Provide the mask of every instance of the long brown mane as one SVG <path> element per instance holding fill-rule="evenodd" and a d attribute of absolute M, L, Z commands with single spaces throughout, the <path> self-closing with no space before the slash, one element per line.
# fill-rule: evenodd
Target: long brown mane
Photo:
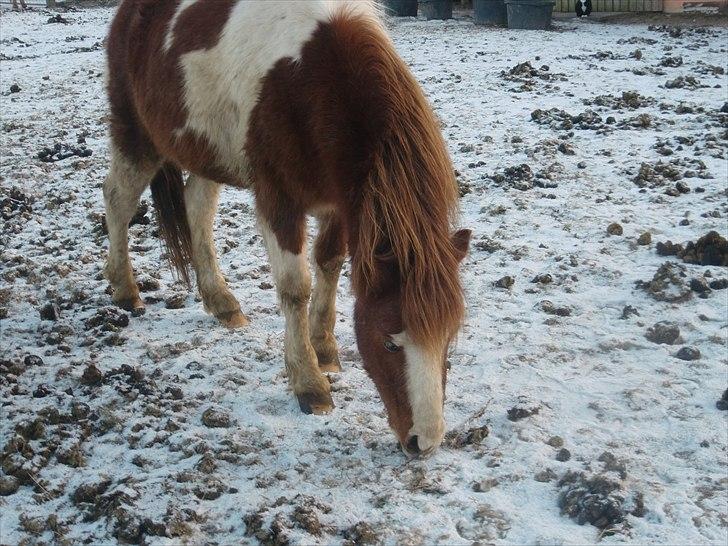
<path fill-rule="evenodd" d="M 380 285 L 382 270 L 378 263 L 389 258 L 396 261 L 401 285 L 403 320 L 409 336 L 417 343 L 430 347 L 453 335 L 459 327 L 464 313 L 462 292 L 458 274 L 459 259 L 451 241 L 451 233 L 456 220 L 458 194 L 452 165 L 438 123 L 426 98 L 406 65 L 396 54 L 388 37 L 373 23 L 369 30 L 373 35 L 339 41 L 357 49 L 350 57 L 366 79 L 369 92 L 376 94 L 378 132 L 381 136 L 371 158 L 371 170 L 362 192 L 356 252 L 353 258 L 353 281 L 355 293 L 366 292 Z M 344 21 L 336 21 L 334 29 L 352 29 Z M 361 24 L 354 26 L 362 33 Z"/>

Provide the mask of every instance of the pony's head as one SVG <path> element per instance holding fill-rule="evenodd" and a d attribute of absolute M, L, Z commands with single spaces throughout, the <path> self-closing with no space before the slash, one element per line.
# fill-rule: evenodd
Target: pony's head
<path fill-rule="evenodd" d="M 447 372 L 447 351 L 462 321 L 463 299 L 458 278 L 458 265 L 467 252 L 471 233 L 467 230 L 460 230 L 451 237 L 444 256 L 432 256 L 433 264 L 424 264 L 423 271 L 431 273 L 428 284 L 412 272 L 404 279 L 397 261 L 392 255 L 378 257 L 379 289 L 375 292 L 358 296 L 355 308 L 355 328 L 358 345 L 365 369 L 374 382 L 386 407 L 390 424 L 406 455 L 430 455 L 442 442 L 445 429 L 443 410 Z M 445 276 L 438 279 L 438 272 Z M 441 269 L 449 265 L 449 270 Z"/>

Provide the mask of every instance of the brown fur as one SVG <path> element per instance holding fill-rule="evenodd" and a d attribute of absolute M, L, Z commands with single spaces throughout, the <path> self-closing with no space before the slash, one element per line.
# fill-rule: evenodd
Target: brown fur
<path fill-rule="evenodd" d="M 166 54 L 162 49 L 169 22 L 177 6 L 177 0 L 125 0 L 120 7 L 111 28 L 107 46 L 107 52 L 110 75 L 108 89 L 112 117 L 111 122 L 112 140 L 129 160 L 139 160 L 162 157 L 167 161 L 204 178 L 229 185 L 242 186 L 249 182 L 240 180 L 220 166 L 214 149 L 205 139 L 188 132 L 179 137 L 175 131 L 185 126 L 186 114 L 182 98 L 183 76 L 178 65 L 180 56 L 191 51 L 212 47 L 216 43 L 234 4 L 235 0 L 202 0 L 189 7 L 177 20 L 175 38 L 171 49 Z"/>
<path fill-rule="evenodd" d="M 457 193 L 452 166 L 438 124 L 422 91 L 378 22 L 343 12 L 328 23 L 321 23 L 296 60 L 281 58 L 263 79 L 259 99 L 250 116 L 245 150 L 250 166 L 258 213 L 281 249 L 300 256 L 304 249 L 307 213 L 332 217 L 316 245 L 315 257 L 323 272 L 335 279 L 346 245 L 352 258 L 352 286 L 357 299 L 355 323 L 362 358 L 386 405 L 393 428 L 404 443 L 414 420 L 408 398 L 403 354 L 386 352 L 382 345 L 387 336 L 405 330 L 415 343 L 430 348 L 445 348 L 458 329 L 465 311 L 457 267 L 467 248 L 470 232 L 451 233 L 456 219 Z M 245 185 L 219 166 L 215 152 L 205 139 L 188 133 L 176 135 L 186 120 L 179 59 L 185 52 L 214 46 L 235 1 L 201 0 L 187 9 L 177 21 L 174 43 L 168 53 L 162 49 L 166 28 L 177 4 L 176 0 L 125 0 L 113 25 L 109 45 L 110 85 L 113 141 L 129 159 L 163 161 L 208 179 L 231 185 Z M 296 307 L 295 324 L 305 333 L 307 326 L 304 310 L 310 290 L 298 271 L 292 278 L 284 277 L 279 290 L 283 306 Z M 298 339 L 297 357 L 313 352 Z M 331 322 L 330 309 L 323 307 L 321 323 Z M 325 401 L 325 389 L 315 395 L 316 402 Z M 318 353 L 329 352 L 330 347 L 315 347 Z M 185 259 L 183 240 L 178 258 Z M 314 385 L 324 378 L 309 376 Z M 182 225 L 170 229 L 184 234 Z M 306 301 L 288 301 L 299 296 Z"/>
<path fill-rule="evenodd" d="M 151 193 L 157 214 L 160 233 L 165 243 L 168 253 L 169 260 L 183 282 L 190 287 L 189 265 L 192 259 L 192 246 L 190 228 L 187 221 L 183 192 L 184 184 L 180 169 L 169 163 L 165 163 L 155 176 L 151 183 Z"/>
<path fill-rule="evenodd" d="M 255 188 L 259 205 L 288 249 L 295 253 L 302 243 L 301 219 L 289 212 L 331 205 L 348 220 L 347 230 L 353 262 L 352 281 L 356 296 L 384 292 L 392 285 L 401 284 L 403 319 L 412 338 L 425 345 L 435 344 L 454 335 L 464 316 L 456 253 L 450 239 L 457 203 L 457 193 L 452 166 L 437 122 L 419 86 L 377 25 L 343 15 L 326 25 L 322 25 L 304 49 L 301 61 L 295 65 L 289 60 L 281 60 L 265 80 L 259 105 L 252 115 L 248 151 L 254 170 Z M 394 269 L 381 263 L 389 254 L 397 263 Z"/>

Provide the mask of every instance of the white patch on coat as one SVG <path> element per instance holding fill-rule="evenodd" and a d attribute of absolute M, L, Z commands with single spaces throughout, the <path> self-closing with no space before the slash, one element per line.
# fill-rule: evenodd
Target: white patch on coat
<path fill-rule="evenodd" d="M 265 242 L 271 268 L 279 293 L 283 292 L 298 296 L 304 293 L 310 293 L 311 281 L 311 275 L 305 249 L 305 245 L 300 254 L 295 254 L 281 248 L 275 235 L 265 220 L 258 218 L 258 225 Z"/>
<path fill-rule="evenodd" d="M 275 235 L 265 220 L 259 217 L 259 227 L 264 238 L 282 309 L 285 319 L 285 332 L 284 339 L 286 367 L 289 374 L 289 382 L 295 393 L 328 391 L 326 380 L 319 370 L 315 352 L 310 341 L 307 310 L 311 287 L 311 276 L 306 255 L 305 244 L 298 255 L 281 248 Z"/>
<path fill-rule="evenodd" d="M 163 47 L 165 52 L 170 50 L 174 42 L 174 30 L 177 22 L 182 13 L 189 7 L 199 0 L 181 0 L 178 5 L 176 10 L 169 22 L 166 33 Z"/>
<path fill-rule="evenodd" d="M 391 336 L 394 342 L 401 347 L 405 354 L 408 399 L 412 410 L 413 425 L 409 432 L 408 437 L 417 436 L 419 449 L 424 453 L 430 452 L 439 446 L 444 436 L 445 428 L 443 413 L 444 395 L 442 381 L 443 366 L 442 357 L 443 352 L 430 352 L 412 342 L 406 331 Z"/>
<path fill-rule="evenodd" d="M 341 9 L 376 21 L 376 10 L 368 0 L 318 0 L 296 1 L 285 0 L 251 1 L 239 1 L 233 8 L 216 45 L 210 49 L 192 51 L 181 56 L 180 63 L 185 83 L 184 100 L 188 116 L 185 126 L 180 129 L 184 132 L 190 131 L 208 140 L 218 153 L 220 163 L 244 183 L 248 182 L 248 167 L 244 151 L 250 115 L 257 102 L 263 79 L 279 60 L 285 58 L 298 59 L 305 43 L 310 40 L 319 23 L 327 21 Z"/>

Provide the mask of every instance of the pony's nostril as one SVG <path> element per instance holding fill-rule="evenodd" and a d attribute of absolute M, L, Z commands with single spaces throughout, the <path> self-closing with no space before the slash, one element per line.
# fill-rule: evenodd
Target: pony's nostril
<path fill-rule="evenodd" d="M 418 443 L 418 437 L 419 436 L 415 435 L 411 437 L 410 438 L 407 443 L 407 450 L 411 453 L 415 454 L 419 454 L 420 453 L 420 449 Z"/>

